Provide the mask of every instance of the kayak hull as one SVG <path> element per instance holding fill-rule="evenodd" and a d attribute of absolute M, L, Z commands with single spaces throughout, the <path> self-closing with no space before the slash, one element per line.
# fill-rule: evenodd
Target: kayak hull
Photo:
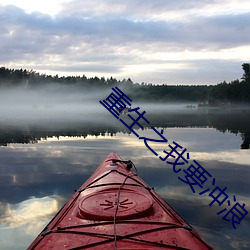
<path fill-rule="evenodd" d="M 63 207 L 33 242 L 28 249 L 107 249 L 190 249 L 194 250 L 203 249 L 212 249 L 190 225 L 179 215 L 175 212 L 171 206 L 167 203 L 131 169 L 131 162 L 127 162 L 115 153 L 110 153 L 86 182 L 76 191 L 72 197 Z"/>

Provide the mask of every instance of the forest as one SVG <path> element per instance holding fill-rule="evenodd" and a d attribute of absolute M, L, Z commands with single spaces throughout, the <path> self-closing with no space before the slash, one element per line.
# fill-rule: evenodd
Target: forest
<path fill-rule="evenodd" d="M 0 67 L 0 88 L 12 88 L 17 87 L 22 88 L 33 89 L 54 84 L 61 84 L 78 88 L 84 92 L 91 90 L 97 90 L 99 91 L 117 86 L 126 92 L 130 98 L 134 101 L 161 102 L 159 103 L 174 102 L 196 102 L 200 103 L 200 106 L 214 106 L 227 105 L 250 104 L 250 63 L 242 63 L 243 75 L 241 79 L 232 80 L 231 82 L 222 82 L 215 85 L 170 85 L 166 84 L 158 85 L 154 85 L 151 83 L 134 83 L 130 78 L 121 80 L 118 80 L 112 77 L 106 79 L 103 77 L 92 77 L 88 78 L 84 75 L 80 76 L 64 76 L 60 77 L 57 75 L 54 76 L 45 74 L 41 74 L 33 70 L 19 69 L 11 69 L 3 67 Z"/>

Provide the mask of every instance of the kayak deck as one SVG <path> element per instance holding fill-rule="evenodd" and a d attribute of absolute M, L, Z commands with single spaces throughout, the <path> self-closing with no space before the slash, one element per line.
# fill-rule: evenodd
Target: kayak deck
<path fill-rule="evenodd" d="M 115 153 L 110 153 L 93 174 L 75 193 L 72 197 L 38 236 L 28 249 L 125 249 L 194 249 L 212 249 L 187 222 L 176 213 L 170 205 L 160 198 L 158 194 L 141 179 L 136 173 L 131 170 L 132 164 L 130 161 L 124 161 Z"/>

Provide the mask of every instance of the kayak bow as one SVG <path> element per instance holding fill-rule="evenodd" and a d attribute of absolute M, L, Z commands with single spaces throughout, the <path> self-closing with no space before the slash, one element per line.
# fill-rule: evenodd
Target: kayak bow
<path fill-rule="evenodd" d="M 91 176 L 74 194 L 71 198 L 37 237 L 28 249 L 106 249 L 151 249 L 190 249 L 194 250 L 203 249 L 212 249 L 190 225 L 179 215 L 174 211 L 172 207 L 168 204 L 132 170 L 133 164 L 131 161 L 125 161 L 115 153 L 110 153 Z"/>

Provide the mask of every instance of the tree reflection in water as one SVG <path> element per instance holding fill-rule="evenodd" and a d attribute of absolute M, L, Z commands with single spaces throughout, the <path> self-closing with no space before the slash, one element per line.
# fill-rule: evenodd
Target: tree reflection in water
<path fill-rule="evenodd" d="M 154 110 L 146 111 L 146 118 L 150 121 L 150 125 L 141 123 L 146 128 L 156 127 L 169 128 L 178 127 L 176 128 L 208 127 L 216 129 L 224 133 L 227 131 L 234 134 L 239 134 L 242 138 L 242 143 L 238 148 L 245 149 L 250 149 L 250 109 L 225 110 L 221 109 L 203 109 L 183 110 L 176 112 L 165 111 L 162 109 L 157 111 Z M 28 124 L 22 125 L 10 125 L 8 124 L 0 125 L 0 146 L 7 146 L 12 143 L 19 143 L 23 144 L 30 143 L 36 143 L 40 140 L 55 137 L 59 138 L 60 136 L 77 137 L 85 137 L 89 135 L 96 136 L 103 136 L 107 133 L 112 136 L 119 132 L 128 133 L 132 133 L 124 125 L 108 113 L 105 115 L 96 115 L 96 120 L 88 122 L 79 120 L 80 121 L 64 122 L 48 121 L 47 123 L 32 125 Z M 129 118 L 124 114 L 122 120 L 127 119 L 129 124 Z M 135 126 L 134 129 L 138 129 L 140 128 Z M 105 120 L 105 124 L 101 122 Z"/>

